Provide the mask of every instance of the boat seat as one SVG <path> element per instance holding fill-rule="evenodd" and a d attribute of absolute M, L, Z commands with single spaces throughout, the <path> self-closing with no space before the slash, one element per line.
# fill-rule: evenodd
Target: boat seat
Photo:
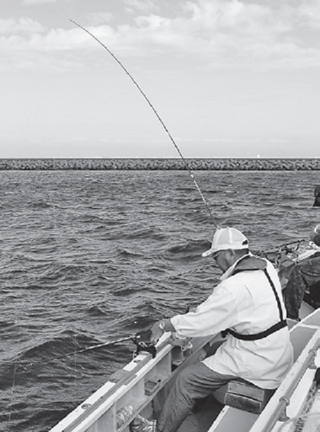
<path fill-rule="evenodd" d="M 235 408 L 257 414 L 260 414 L 271 397 L 274 394 L 275 390 L 263 389 L 244 380 L 240 379 L 235 379 L 230 381 L 224 386 L 214 392 L 213 394 L 216 400 L 222 404 L 231 406 Z"/>

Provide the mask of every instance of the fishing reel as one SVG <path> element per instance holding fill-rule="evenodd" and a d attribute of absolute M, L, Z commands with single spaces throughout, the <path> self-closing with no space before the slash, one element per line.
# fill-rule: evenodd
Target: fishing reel
<path fill-rule="evenodd" d="M 255 251 L 255 255 L 265 258 L 272 262 L 276 268 L 282 267 L 286 265 L 285 262 L 289 263 L 289 262 L 297 261 L 299 255 L 301 251 L 301 244 L 306 240 L 301 239 L 294 241 L 281 245 L 269 250 L 259 251 Z"/>
<path fill-rule="evenodd" d="M 301 242 L 299 241 L 294 244 L 296 245 L 289 244 L 285 244 L 280 247 L 277 254 L 275 262 L 277 268 L 288 268 L 292 266 L 298 259 L 300 251 L 300 248 Z"/>
<path fill-rule="evenodd" d="M 135 358 L 140 352 L 147 352 L 151 353 L 153 358 L 155 358 L 157 352 L 155 346 L 150 341 L 152 333 L 150 329 L 143 331 L 139 332 L 134 336 L 133 341 L 136 345 L 136 349 L 133 354 Z"/>

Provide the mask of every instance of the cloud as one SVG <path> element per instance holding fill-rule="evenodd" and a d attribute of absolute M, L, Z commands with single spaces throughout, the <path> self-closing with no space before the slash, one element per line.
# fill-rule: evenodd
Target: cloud
<path fill-rule="evenodd" d="M 319 34 L 310 32 L 320 26 L 320 7 L 315 0 L 306 0 L 299 3 L 295 6 L 283 2 L 249 3 L 238 0 L 196 0 L 182 3 L 182 13 L 174 17 L 167 17 L 153 14 L 140 16 L 136 18 L 136 28 L 131 29 L 131 35 L 136 44 L 145 35 L 144 42 L 173 49 L 181 53 L 192 54 L 205 58 L 217 65 L 252 66 L 261 64 L 273 67 L 283 67 L 287 64 L 291 67 L 299 67 L 312 64 L 319 66 L 320 60 Z"/>
<path fill-rule="evenodd" d="M 112 13 L 106 12 L 98 12 L 90 14 L 89 18 L 90 22 L 90 25 L 95 26 L 108 23 L 112 21 L 114 19 L 114 15 Z"/>
<path fill-rule="evenodd" d="M 0 19 L 0 35 L 15 35 L 25 33 L 25 34 L 42 33 L 44 30 L 43 26 L 39 22 L 35 21 L 30 18 L 20 18 L 17 20 L 10 18 L 8 19 Z"/>
<path fill-rule="evenodd" d="M 320 18 L 320 6 L 316 0 L 305 0 L 290 3 L 282 1 L 277 2 L 269 1 L 264 2 L 240 0 L 193 0 L 177 2 L 173 8 L 164 0 L 161 4 L 152 0 L 125 0 L 125 5 L 137 13 L 125 24 L 118 24 L 110 13 L 96 13 L 87 15 L 87 29 L 103 42 L 107 41 L 108 47 L 125 56 L 132 55 L 136 56 L 157 57 L 163 53 L 168 56 L 172 53 L 186 59 L 193 57 L 209 67 L 284 68 L 320 66 L 320 46 L 319 42 Z M 39 52 L 54 53 L 58 51 L 72 51 L 80 56 L 84 49 L 95 50 L 99 48 L 86 33 L 79 28 L 63 29 L 44 29 L 40 23 L 28 18 L 21 18 L 17 20 L 0 20 L 1 51 L 8 49 L 35 53 Z M 24 0 L 25 4 L 37 3 L 54 0 Z"/>
<path fill-rule="evenodd" d="M 131 13 L 138 12 L 136 11 L 141 12 L 148 13 L 152 11 L 159 10 L 159 6 L 156 4 L 154 0 L 124 0 L 125 8 L 127 12 Z"/>
<path fill-rule="evenodd" d="M 311 29 L 315 30 L 319 30 L 320 28 L 320 5 L 318 1 L 316 0 L 311 0 L 306 2 L 302 2 L 302 3 L 298 8 L 299 15 L 301 19 L 300 24 L 304 23 Z"/>
<path fill-rule="evenodd" d="M 47 3 L 55 3 L 59 0 L 23 0 L 22 3 L 24 5 L 37 5 Z"/>

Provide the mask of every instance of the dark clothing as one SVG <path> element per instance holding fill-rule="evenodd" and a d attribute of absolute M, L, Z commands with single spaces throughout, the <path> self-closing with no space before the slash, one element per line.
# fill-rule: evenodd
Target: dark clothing
<path fill-rule="evenodd" d="M 197 400 L 202 399 L 211 394 L 215 390 L 221 387 L 236 377 L 231 375 L 222 375 L 212 370 L 201 362 L 195 364 L 187 367 L 179 373 L 175 384 L 168 396 L 162 410 L 157 422 L 157 431 L 162 432 L 176 432 L 184 420 L 193 409 Z"/>
<path fill-rule="evenodd" d="M 313 206 L 316 207 L 320 207 L 320 185 L 318 186 L 316 186 L 314 192 L 315 200 Z"/>
<path fill-rule="evenodd" d="M 299 319 L 299 311 L 304 297 L 315 307 L 320 307 L 320 254 L 319 252 L 314 255 L 296 264 L 291 271 L 290 277 L 285 289 L 283 290 L 283 294 L 288 318 L 295 319 Z"/>
<path fill-rule="evenodd" d="M 316 196 L 315 199 L 313 206 L 314 207 L 320 207 L 320 194 Z"/>

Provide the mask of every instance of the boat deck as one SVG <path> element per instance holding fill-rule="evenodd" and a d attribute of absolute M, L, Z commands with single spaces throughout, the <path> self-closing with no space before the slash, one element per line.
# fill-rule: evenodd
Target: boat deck
<path fill-rule="evenodd" d="M 219 414 L 223 407 L 211 394 L 205 401 L 194 410 L 195 412 L 187 417 L 187 418 L 178 430 L 177 432 L 207 432 L 212 424 Z"/>

